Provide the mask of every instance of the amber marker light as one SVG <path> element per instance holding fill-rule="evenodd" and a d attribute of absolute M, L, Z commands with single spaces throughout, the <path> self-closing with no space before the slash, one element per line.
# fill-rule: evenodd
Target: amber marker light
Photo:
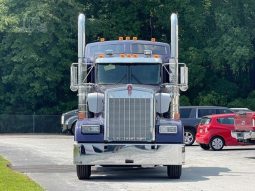
<path fill-rule="evenodd" d="M 133 59 L 134 58 L 138 58 L 138 54 L 132 54 Z"/>
<path fill-rule="evenodd" d="M 100 38 L 100 42 L 104 42 L 106 40 L 104 38 Z"/>
<path fill-rule="evenodd" d="M 139 39 L 136 37 L 131 38 L 135 41 Z"/>
<path fill-rule="evenodd" d="M 133 56 L 130 54 L 125 55 L 129 58 L 131 58 Z"/>
<path fill-rule="evenodd" d="M 123 37 L 119 37 L 118 40 L 123 40 Z"/>
<path fill-rule="evenodd" d="M 151 38 L 151 42 L 156 42 L 156 39 L 155 38 Z"/>
<path fill-rule="evenodd" d="M 120 54 L 121 59 L 122 58 L 125 58 L 126 57 L 125 54 Z"/>
<path fill-rule="evenodd" d="M 86 117 L 86 116 L 85 112 L 81 111 L 79 111 L 78 114 L 78 119 L 81 120 L 85 119 Z"/>
<path fill-rule="evenodd" d="M 175 112 L 174 115 L 174 120 L 178 120 L 176 121 L 180 120 L 180 114 L 177 112 Z"/>
<path fill-rule="evenodd" d="M 106 56 L 104 54 L 100 54 L 99 53 L 98 58 L 104 58 Z"/>
<path fill-rule="evenodd" d="M 160 56 L 156 54 L 154 54 L 153 57 L 156 58 L 160 58 Z"/>
<path fill-rule="evenodd" d="M 130 36 L 129 38 L 127 35 L 126 40 L 130 40 Z"/>

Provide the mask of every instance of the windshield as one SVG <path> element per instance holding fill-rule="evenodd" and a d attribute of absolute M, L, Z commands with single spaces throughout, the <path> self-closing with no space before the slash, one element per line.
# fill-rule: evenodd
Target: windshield
<path fill-rule="evenodd" d="M 126 84 L 130 83 L 135 84 L 141 84 L 154 85 L 159 84 L 161 80 L 160 75 L 160 65 L 158 64 L 140 64 L 133 63 L 123 64 L 111 64 L 105 63 L 107 64 L 98 64 L 97 71 L 97 79 L 99 84 Z"/>

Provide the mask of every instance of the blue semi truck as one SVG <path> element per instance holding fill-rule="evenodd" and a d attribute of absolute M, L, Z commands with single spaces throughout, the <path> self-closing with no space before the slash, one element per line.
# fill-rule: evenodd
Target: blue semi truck
<path fill-rule="evenodd" d="M 169 178 L 180 178 L 184 161 L 185 148 L 183 143 L 184 139 L 184 132 L 179 113 L 179 97 L 180 91 L 186 91 L 188 87 L 188 69 L 185 64 L 178 63 L 178 23 L 176 14 L 171 14 L 171 49 L 169 44 L 161 42 L 139 40 L 135 37 L 118 38 L 120 40 L 106 41 L 100 38 L 100 42 L 85 44 L 85 16 L 80 14 L 78 20 L 78 63 L 71 64 L 71 82 L 70 89 L 73 91 L 78 91 L 78 107 L 77 114 L 78 118 L 75 128 L 73 155 L 74 164 L 76 165 L 77 175 L 79 179 L 87 179 L 91 177 L 91 166 L 139 166 L 143 167 L 162 166 L 167 166 L 167 174 Z"/>

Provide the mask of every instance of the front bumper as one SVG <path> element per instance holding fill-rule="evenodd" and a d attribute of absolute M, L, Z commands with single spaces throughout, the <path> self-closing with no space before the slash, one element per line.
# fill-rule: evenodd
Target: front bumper
<path fill-rule="evenodd" d="M 74 164 L 79 165 L 139 165 L 143 166 L 158 165 L 183 165 L 185 158 L 185 148 L 183 144 L 95 144 L 79 143 L 75 143 L 73 152 L 74 156 Z"/>
<path fill-rule="evenodd" d="M 251 140 L 255 140 L 255 131 L 248 131 L 244 132 L 232 131 L 231 134 L 231 136 L 235 138 L 239 141 Z"/>

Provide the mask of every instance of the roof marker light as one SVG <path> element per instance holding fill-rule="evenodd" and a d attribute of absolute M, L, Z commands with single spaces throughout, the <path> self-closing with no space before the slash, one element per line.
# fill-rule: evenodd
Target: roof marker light
<path fill-rule="evenodd" d="M 156 58 L 160 58 L 160 56 L 156 54 L 154 54 L 153 57 Z"/>
<path fill-rule="evenodd" d="M 156 42 L 156 39 L 155 38 L 151 38 L 152 43 L 153 42 Z"/>
<path fill-rule="evenodd" d="M 136 37 L 131 38 L 135 41 L 139 39 Z"/>
<path fill-rule="evenodd" d="M 121 59 L 122 58 L 125 58 L 126 57 L 125 54 L 120 54 Z"/>
<path fill-rule="evenodd" d="M 130 40 L 130 37 L 128 36 L 127 35 L 126 40 Z"/>
<path fill-rule="evenodd" d="M 104 42 L 106 40 L 104 38 L 100 38 L 100 42 Z"/>
<path fill-rule="evenodd" d="M 138 54 L 132 54 L 133 59 L 134 58 L 138 58 Z"/>
<path fill-rule="evenodd" d="M 123 40 L 123 37 L 119 37 L 119 40 Z"/>
<path fill-rule="evenodd" d="M 104 54 L 100 54 L 99 53 L 98 58 L 104 58 L 106 56 Z"/>

